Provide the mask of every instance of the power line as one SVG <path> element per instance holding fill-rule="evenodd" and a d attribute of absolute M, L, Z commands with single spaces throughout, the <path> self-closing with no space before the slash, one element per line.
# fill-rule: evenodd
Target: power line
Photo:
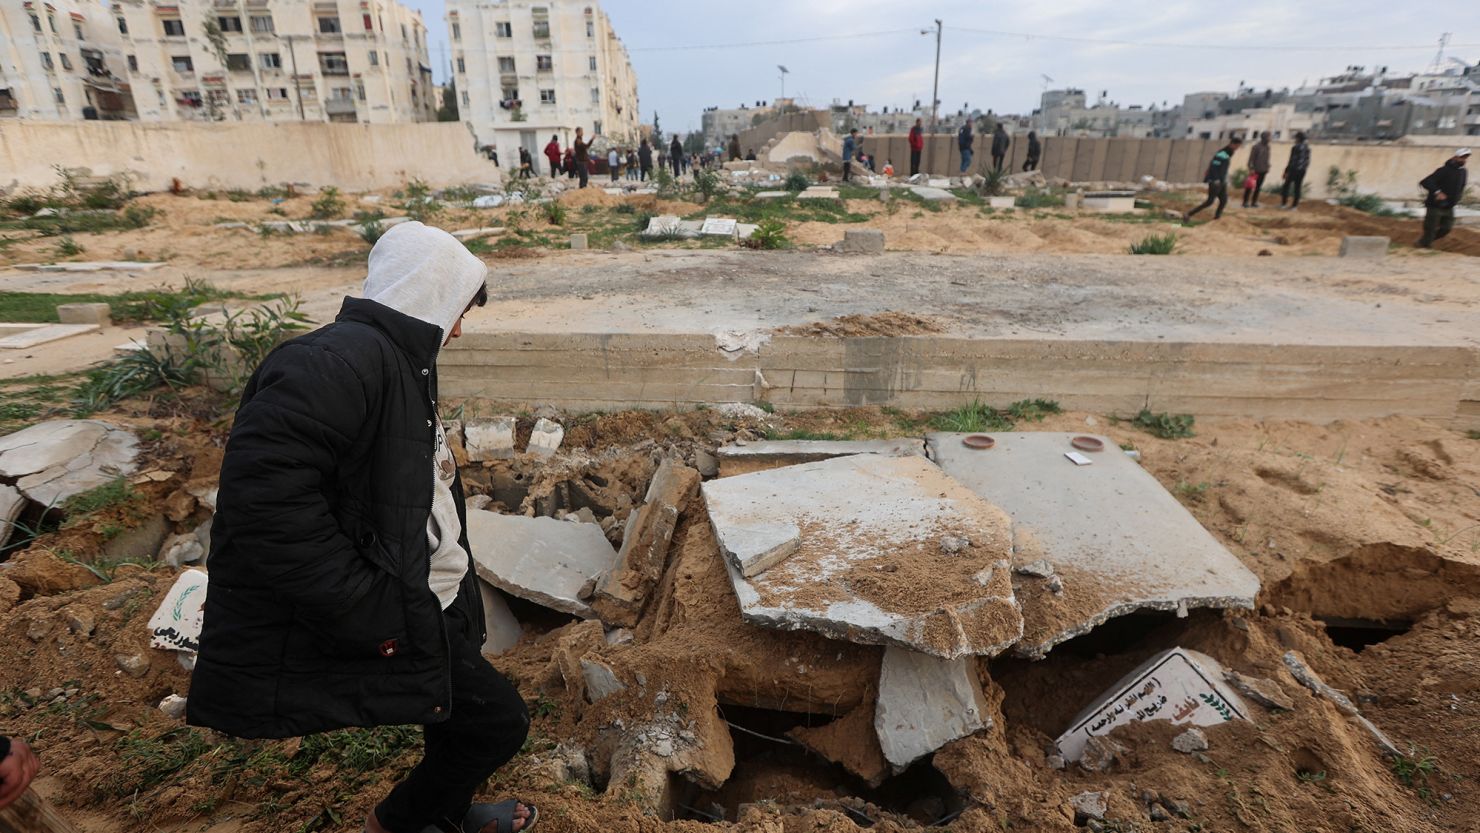
<path fill-rule="evenodd" d="M 669 51 L 723 49 L 786 45 L 817 42 L 868 38 L 888 35 L 913 34 L 916 29 L 898 29 L 892 30 L 790 39 L 713 44 L 637 47 L 628 47 L 628 51 Z"/>
<path fill-rule="evenodd" d="M 947 28 L 954 31 L 991 36 L 1018 38 L 1029 40 L 1049 40 L 1104 45 L 1129 46 L 1147 48 L 1195 49 L 1201 51 L 1297 51 L 1320 52 L 1418 50 L 1433 49 L 1433 44 L 1413 45 L 1297 45 L 1293 44 L 1251 45 L 1234 45 L 1202 42 L 1196 43 L 1150 42 L 1017 32 L 953 26 Z M 1449 44 L 1461 48 L 1480 48 L 1480 43 Z"/>

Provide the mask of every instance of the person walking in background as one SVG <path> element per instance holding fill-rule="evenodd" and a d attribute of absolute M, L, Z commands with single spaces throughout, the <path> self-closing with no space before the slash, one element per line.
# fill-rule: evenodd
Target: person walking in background
<path fill-rule="evenodd" d="M 998 121 L 994 131 L 991 148 L 992 163 L 994 170 L 1000 172 L 1003 168 L 1004 160 L 1010 146 L 1011 140 L 1002 123 Z"/>
<path fill-rule="evenodd" d="M 550 168 L 550 176 L 553 178 L 557 177 L 561 169 L 561 153 L 558 140 L 558 136 L 552 135 L 550 142 L 546 145 L 543 151 L 549 162 Z"/>
<path fill-rule="evenodd" d="M 1253 180 L 1252 188 L 1246 183 L 1243 196 L 1243 208 L 1258 207 L 1258 198 L 1271 164 L 1272 149 L 1270 145 L 1271 134 L 1266 131 L 1261 133 L 1259 141 L 1250 149 L 1249 168 Z"/>
<path fill-rule="evenodd" d="M 741 145 L 737 134 L 732 134 L 728 146 L 728 157 L 729 161 L 739 161 L 741 158 Z"/>
<path fill-rule="evenodd" d="M 574 154 L 572 148 L 567 147 L 564 152 L 562 160 L 562 171 L 566 174 L 568 178 L 574 178 L 576 175 L 574 160 Z"/>
<path fill-rule="evenodd" d="M 519 175 L 520 178 L 527 179 L 532 177 L 532 156 L 526 148 L 520 146 L 519 153 L 519 162 L 520 160 Z"/>
<path fill-rule="evenodd" d="M 921 118 L 917 118 L 914 126 L 909 130 L 908 142 L 910 150 L 910 176 L 912 177 L 920 173 L 921 158 L 924 146 L 924 136 Z"/>
<path fill-rule="evenodd" d="M 607 158 L 609 168 L 610 180 L 615 183 L 618 180 L 620 171 L 621 157 L 614 145 L 609 151 Z"/>
<path fill-rule="evenodd" d="M 1425 202 L 1426 212 L 1423 224 L 1423 235 L 1416 245 L 1420 248 L 1431 248 L 1433 243 L 1449 234 L 1454 224 L 1454 208 L 1464 196 L 1467 183 L 1467 171 L 1465 167 L 1471 152 L 1470 148 L 1461 148 L 1439 168 L 1419 183 L 1427 193 Z"/>
<path fill-rule="evenodd" d="M 675 178 L 680 178 L 682 171 L 682 165 L 684 154 L 682 144 L 677 134 L 675 134 L 671 142 L 669 150 L 669 156 L 671 161 Z"/>
<path fill-rule="evenodd" d="M 573 141 L 574 155 L 573 160 L 579 181 L 579 188 L 586 188 L 588 184 L 590 164 L 589 151 L 590 146 L 595 137 L 594 134 L 591 140 L 583 141 L 583 128 L 577 127 Z"/>
<path fill-rule="evenodd" d="M 646 181 L 651 176 L 653 164 L 653 149 L 647 138 L 642 138 L 638 151 L 639 171 L 639 181 Z"/>
<path fill-rule="evenodd" d="M 1041 154 L 1041 143 L 1035 131 L 1029 131 L 1027 139 L 1028 142 L 1025 161 L 1022 169 L 1024 172 L 1035 170 L 1038 166 Z"/>
<path fill-rule="evenodd" d="M 626 178 L 630 180 L 638 180 L 638 160 L 636 150 L 629 149 L 627 152 L 626 165 Z"/>
<path fill-rule="evenodd" d="M 846 182 L 851 179 L 851 171 L 853 160 L 859 149 L 858 132 L 856 128 L 850 130 L 848 136 L 844 139 L 842 147 L 843 168 L 842 181 Z"/>
<path fill-rule="evenodd" d="M 1288 206 L 1289 211 L 1297 209 L 1302 195 L 1303 181 L 1310 164 L 1310 150 L 1305 132 L 1297 132 L 1294 136 L 1295 140 L 1283 176 L 1284 180 L 1281 187 L 1281 209 L 1287 208 L 1287 202 L 1293 197 L 1293 201 Z"/>
<path fill-rule="evenodd" d="M 971 121 L 968 119 L 957 134 L 958 146 L 961 156 L 960 172 L 964 174 L 969 170 L 972 159 L 974 138 Z"/>
<path fill-rule="evenodd" d="M 1208 197 L 1202 204 L 1183 215 L 1183 223 L 1189 222 L 1190 218 L 1217 201 L 1218 205 L 1214 219 L 1220 219 L 1228 200 L 1228 177 L 1232 158 L 1242 144 L 1242 138 L 1234 136 L 1226 146 L 1218 150 L 1213 156 L 1205 173 L 1204 180 L 1208 186 Z"/>

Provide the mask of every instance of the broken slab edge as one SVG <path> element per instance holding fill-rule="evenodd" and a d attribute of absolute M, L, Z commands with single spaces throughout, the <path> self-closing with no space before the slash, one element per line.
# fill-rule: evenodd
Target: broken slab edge
<path fill-rule="evenodd" d="M 1172 612 L 1185 608 L 1189 612 L 1195 609 L 1242 609 L 1251 610 L 1255 608 L 1255 600 L 1253 595 L 1246 597 L 1191 597 L 1175 601 L 1169 600 L 1158 600 L 1143 602 L 1123 602 L 1087 619 L 1079 626 L 1056 635 L 1047 641 L 1039 643 L 1030 643 L 1020 640 L 1013 646 L 1013 654 L 1021 658 L 1035 660 L 1044 658 L 1054 647 L 1089 632 L 1113 618 L 1141 611 Z"/>
<path fill-rule="evenodd" d="M 475 560 L 475 571 L 478 577 L 509 595 L 526 600 L 547 608 L 579 617 L 586 620 L 599 620 L 598 615 L 589 605 L 555 597 L 515 585 L 504 580 Z"/>

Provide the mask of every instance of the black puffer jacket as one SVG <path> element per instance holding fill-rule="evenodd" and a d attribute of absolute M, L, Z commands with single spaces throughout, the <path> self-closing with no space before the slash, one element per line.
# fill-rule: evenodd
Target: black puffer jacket
<path fill-rule="evenodd" d="M 188 721 L 242 737 L 287 737 L 350 726 L 441 722 L 447 718 L 451 691 L 445 621 L 438 598 L 429 588 L 428 517 L 431 509 L 436 381 L 434 363 L 442 336 L 439 328 L 369 300 L 347 298 L 335 323 L 281 345 L 263 363 L 247 385 L 225 453 L 213 531 L 201 648 L 188 700 Z M 483 642 L 482 606 L 471 562 L 457 596 L 472 641 Z M 466 523 L 460 480 L 452 488 L 460 519 Z"/>
<path fill-rule="evenodd" d="M 1467 183 L 1467 169 L 1452 158 L 1418 184 L 1427 191 L 1425 203 L 1426 207 L 1441 208 L 1454 208 L 1463 196 Z M 1442 192 L 1446 196 L 1441 200 L 1437 195 Z"/>

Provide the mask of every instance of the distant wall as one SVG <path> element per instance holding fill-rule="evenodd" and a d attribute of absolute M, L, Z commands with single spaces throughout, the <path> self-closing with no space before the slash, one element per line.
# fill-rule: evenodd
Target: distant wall
<path fill-rule="evenodd" d="M 1134 182 L 1145 174 L 1170 183 L 1198 183 L 1212 154 L 1226 143 L 1222 140 L 1047 137 L 1043 140 L 1039 168 L 1047 176 L 1078 182 Z M 1306 178 L 1308 196 L 1326 197 L 1326 173 L 1331 166 L 1358 172 L 1358 189 L 1393 199 L 1410 199 L 1419 194 L 1417 182 L 1448 159 L 1450 148 L 1407 145 L 1357 145 L 1312 143 L 1311 165 Z M 934 175 L 958 175 L 961 157 L 954 136 L 938 135 L 927 138 L 921 169 Z M 864 151 L 877 156 L 880 169 L 885 160 L 892 160 L 897 174 L 909 174 L 909 153 L 907 135 L 864 135 Z M 1279 183 L 1292 143 L 1272 142 L 1272 168 L 1265 184 Z M 1025 133 L 1014 135 L 1004 167 L 1020 172 L 1026 157 L 1027 139 Z M 990 134 L 976 136 L 972 170 L 978 172 L 990 164 Z M 1233 169 L 1248 167 L 1248 144 L 1234 158 Z"/>
<path fill-rule="evenodd" d="M 821 129 L 831 129 L 831 118 L 826 112 L 811 110 L 788 113 L 768 119 L 756 126 L 740 132 L 739 136 L 742 154 L 754 149 L 758 155 L 766 143 L 777 136 L 789 132 L 800 132 L 813 133 Z M 728 145 L 729 136 L 723 138 L 722 144 Z"/>
<path fill-rule="evenodd" d="M 0 120 L 0 188 L 45 187 L 57 182 L 54 166 L 90 169 L 94 175 L 130 174 L 139 190 L 164 190 L 177 178 L 187 187 L 257 189 L 264 185 L 288 182 L 362 190 L 399 185 L 416 177 L 437 188 L 467 182 L 499 182 L 498 169 L 474 151 L 472 134 L 460 123 L 382 124 L 288 123 L 189 124 L 122 122 L 48 122 Z"/>

